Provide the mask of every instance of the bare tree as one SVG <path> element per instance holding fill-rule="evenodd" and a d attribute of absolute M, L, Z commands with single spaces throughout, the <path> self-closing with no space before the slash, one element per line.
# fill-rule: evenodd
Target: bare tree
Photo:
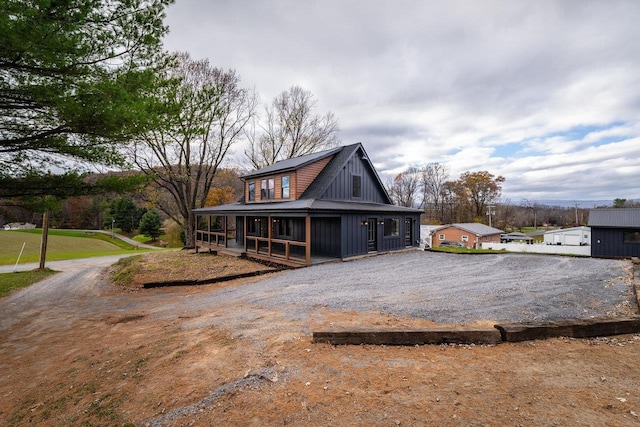
<path fill-rule="evenodd" d="M 298 86 L 294 86 L 276 97 L 270 106 L 265 106 L 265 118 L 248 135 L 250 146 L 244 153 L 253 167 L 258 169 L 275 163 L 276 161 L 295 157 L 335 147 L 339 142 L 336 134 L 339 130 L 337 120 L 331 112 L 323 116 L 312 114 L 317 102 L 311 92 L 305 90 Z"/>
<path fill-rule="evenodd" d="M 410 168 L 408 170 L 397 175 L 392 182 L 388 185 L 390 197 L 396 205 L 408 207 L 414 207 L 415 201 L 419 194 L 419 183 L 420 185 L 418 169 Z"/>
<path fill-rule="evenodd" d="M 186 53 L 179 53 L 177 65 L 168 72 L 167 78 L 174 83 L 164 88 L 164 95 L 168 104 L 174 106 L 175 113 L 167 116 L 165 127 L 149 133 L 132 146 L 132 159 L 140 170 L 151 177 L 159 189 L 155 202 L 160 209 L 184 228 L 186 246 L 194 246 L 195 217 L 192 209 L 203 207 L 215 176 L 232 146 L 242 138 L 244 128 L 254 115 L 257 98 L 249 91 L 239 87 L 239 78 L 234 71 L 226 71 L 210 66 L 207 60 L 195 61 Z"/>
<path fill-rule="evenodd" d="M 436 163 L 432 163 L 423 167 L 420 171 L 420 183 L 422 190 L 422 203 L 427 217 L 433 220 L 434 216 L 440 222 L 444 222 L 445 212 L 445 200 L 446 194 L 444 185 L 449 178 L 448 168 L 444 164 Z"/>

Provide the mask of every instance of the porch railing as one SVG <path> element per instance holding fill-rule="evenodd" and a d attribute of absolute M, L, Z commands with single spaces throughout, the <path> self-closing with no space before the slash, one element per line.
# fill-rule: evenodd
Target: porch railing
<path fill-rule="evenodd" d="M 305 242 L 289 240 L 268 238 L 253 236 L 246 236 L 246 248 L 247 252 L 267 256 L 274 258 L 279 258 L 288 261 L 300 262 L 304 264 L 306 261 L 306 251 L 307 243 Z"/>
<path fill-rule="evenodd" d="M 196 233 L 196 241 L 205 245 L 211 246 L 226 247 L 227 239 L 227 235 L 223 232 L 214 232 L 202 231 L 198 230 Z"/>

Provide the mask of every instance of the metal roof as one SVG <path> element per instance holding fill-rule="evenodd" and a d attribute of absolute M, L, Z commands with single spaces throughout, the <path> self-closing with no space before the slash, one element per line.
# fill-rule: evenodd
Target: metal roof
<path fill-rule="evenodd" d="M 295 170 L 301 167 L 332 155 L 342 150 L 342 147 L 332 149 L 323 151 L 293 158 L 279 161 L 274 164 L 257 170 L 243 176 L 242 178 L 248 178 L 272 174 L 286 171 Z"/>
<path fill-rule="evenodd" d="M 640 228 L 640 208 L 605 208 L 601 209 L 590 210 L 589 217 L 589 221 L 588 225 L 592 227 L 621 227 Z"/>
<path fill-rule="evenodd" d="M 498 234 L 504 233 L 504 231 L 479 223 L 457 223 L 449 225 L 452 227 L 455 227 L 474 234 L 480 236 Z"/>
<path fill-rule="evenodd" d="M 348 212 L 371 212 L 405 214 L 410 213 L 416 214 L 422 212 L 421 210 L 393 205 L 373 203 L 342 201 L 303 199 L 284 202 L 243 204 L 239 203 L 203 208 L 193 210 L 197 214 L 208 214 L 212 215 L 264 213 L 305 212 L 310 212 L 314 211 L 319 212 L 333 211 Z"/>

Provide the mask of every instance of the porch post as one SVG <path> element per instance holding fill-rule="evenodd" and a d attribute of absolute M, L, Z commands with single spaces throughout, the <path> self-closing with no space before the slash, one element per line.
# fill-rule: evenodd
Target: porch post
<path fill-rule="evenodd" d="M 249 217 L 246 215 L 244 215 L 243 218 L 244 225 L 243 236 L 243 252 L 247 253 L 247 246 L 248 222 L 247 218 Z"/>
<path fill-rule="evenodd" d="M 305 218 L 305 262 L 308 267 L 311 263 L 311 219 L 308 214 Z"/>
<path fill-rule="evenodd" d="M 272 222 L 272 218 L 269 214 L 268 219 L 268 256 L 271 257 L 272 255 L 272 240 L 271 242 L 272 236 L 272 229 L 273 227 Z"/>
<path fill-rule="evenodd" d="M 224 242 L 224 247 L 227 248 L 228 246 L 227 241 L 228 241 L 227 222 L 227 218 L 229 218 L 225 215 L 224 217 L 223 215 L 223 224 Z"/>

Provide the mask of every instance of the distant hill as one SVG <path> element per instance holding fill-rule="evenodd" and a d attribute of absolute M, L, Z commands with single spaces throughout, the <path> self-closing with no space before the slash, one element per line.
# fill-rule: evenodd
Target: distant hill
<path fill-rule="evenodd" d="M 539 205 L 543 205 L 547 206 L 556 207 L 568 208 L 577 206 L 579 208 L 589 209 L 597 207 L 609 207 L 613 206 L 613 200 L 535 200 L 534 202 Z"/>

